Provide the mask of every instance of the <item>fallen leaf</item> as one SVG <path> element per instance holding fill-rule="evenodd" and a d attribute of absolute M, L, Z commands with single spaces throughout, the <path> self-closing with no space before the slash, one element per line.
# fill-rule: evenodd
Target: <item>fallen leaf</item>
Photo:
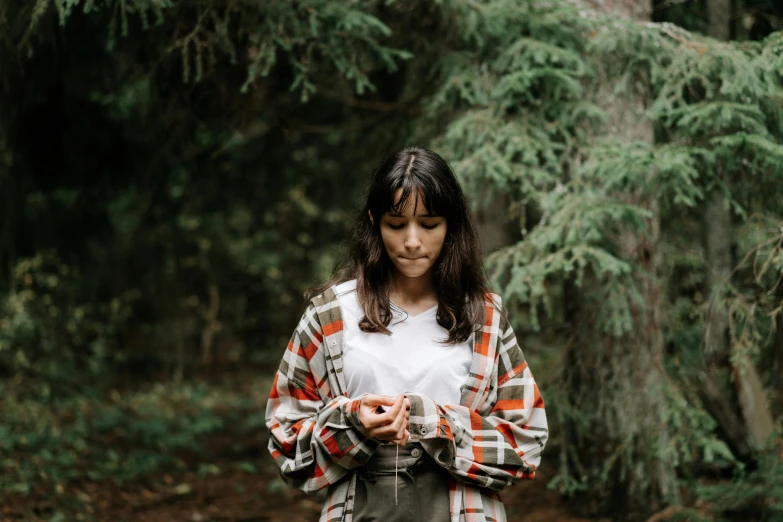
<path fill-rule="evenodd" d="M 184 495 L 189 494 L 192 490 L 191 484 L 183 483 L 174 487 L 174 492 L 179 495 Z"/>

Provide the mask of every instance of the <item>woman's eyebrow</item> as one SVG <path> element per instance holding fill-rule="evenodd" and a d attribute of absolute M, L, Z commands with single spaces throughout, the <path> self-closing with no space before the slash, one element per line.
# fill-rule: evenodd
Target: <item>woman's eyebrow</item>
<path fill-rule="evenodd" d="M 419 214 L 418 217 L 430 218 L 443 217 L 439 214 L 431 212 L 430 212 L 429 213 L 423 214 Z M 397 212 L 387 212 L 387 216 L 395 218 L 402 217 L 406 217 L 402 214 Z"/>

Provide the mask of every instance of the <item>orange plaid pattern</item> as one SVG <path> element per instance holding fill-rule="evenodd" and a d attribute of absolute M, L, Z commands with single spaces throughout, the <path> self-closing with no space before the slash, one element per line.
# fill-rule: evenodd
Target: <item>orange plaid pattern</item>
<path fill-rule="evenodd" d="M 488 298 L 484 323 L 474 336 L 474 353 L 468 382 L 462 385 L 460 405 L 439 405 L 426 396 L 414 393 L 405 394 L 411 401 L 410 429 L 412 441 L 417 441 L 452 477 L 450 488 L 451 522 L 505 522 L 505 510 L 496 492 L 520 479 L 533 479 L 548 437 L 548 429 L 543 400 L 513 332 L 500 309 L 500 298 L 492 293 Z M 359 399 L 347 397 L 342 364 L 342 343 L 343 323 L 334 288 L 313 299 L 296 328 L 278 369 L 266 408 L 266 422 L 270 431 L 269 450 L 286 482 L 308 494 L 325 489 L 327 496 L 319 522 L 352 522 L 356 477 L 353 470 L 367 462 L 380 443 L 368 437 L 358 420 Z"/>

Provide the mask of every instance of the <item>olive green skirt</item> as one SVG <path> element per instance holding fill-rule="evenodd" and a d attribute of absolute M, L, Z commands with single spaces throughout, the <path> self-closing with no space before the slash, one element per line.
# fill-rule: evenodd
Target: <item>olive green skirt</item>
<path fill-rule="evenodd" d="M 449 476 L 422 448 L 419 443 L 410 443 L 399 448 L 399 457 L 396 453 L 399 446 L 386 444 L 379 447 L 368 462 L 358 470 L 353 517 L 353 522 L 446 522 L 450 521 L 448 484 Z M 395 478 L 395 465 L 397 470 Z"/>

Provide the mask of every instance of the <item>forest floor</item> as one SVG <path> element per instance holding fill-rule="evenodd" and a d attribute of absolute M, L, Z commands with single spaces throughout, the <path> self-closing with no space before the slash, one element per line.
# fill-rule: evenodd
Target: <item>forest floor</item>
<path fill-rule="evenodd" d="M 149 522 L 219 522 L 276 522 L 317 521 L 321 504 L 318 498 L 305 495 L 281 483 L 274 470 L 264 467 L 253 473 L 238 470 L 211 475 L 193 473 L 164 475 L 155 479 L 147 479 L 118 486 L 109 482 L 92 482 L 82 484 L 72 491 L 82 499 L 90 499 L 84 506 L 83 519 L 112 522 L 130 521 Z M 508 488 L 502 494 L 509 521 L 544 522 L 588 522 L 587 519 L 570 516 L 566 503 L 557 493 L 545 488 L 551 473 L 542 472 L 536 480 Z M 49 500 L 16 497 L 16 501 L 2 506 L 2 521 L 59 521 L 71 520 L 71 516 L 64 515 L 54 516 L 56 506 Z M 231 462 L 216 462 L 216 466 L 231 467 Z"/>
<path fill-rule="evenodd" d="M 113 391 L 113 400 L 72 407 L 48 423 L 57 427 L 60 438 L 39 439 L 37 448 L 23 443 L 36 435 L 19 432 L 10 458 L 4 457 L 2 473 L 17 469 L 19 476 L 17 485 L 0 477 L 0 493 L 0 521 L 68 522 L 72 520 L 108 522 L 211 522 L 282 522 L 317 521 L 322 500 L 315 496 L 306 496 L 283 483 L 267 451 L 262 410 L 271 379 L 233 381 L 230 391 L 209 384 L 190 389 L 160 384 L 155 391 Z M 588 522 L 570 515 L 567 501 L 546 486 L 556 471 L 544 465 L 536 479 L 509 488 L 501 493 L 510 521 L 543 522 Z M 52 479 L 67 470 L 68 480 Z M 74 422 L 74 411 L 87 413 Z M 150 465 L 156 459 L 170 464 Z M 134 458 L 143 451 L 144 458 Z"/>
<path fill-rule="evenodd" d="M 121 488 L 108 484 L 85 484 L 81 491 L 93 499 L 90 508 L 92 517 L 97 521 L 192 522 L 222 521 L 229 522 L 274 522 L 317 521 L 321 504 L 317 498 L 308 496 L 286 487 L 269 486 L 277 483 L 277 475 L 265 471 L 251 475 L 240 471 L 220 475 L 203 477 L 193 474 L 166 478 L 158 484 L 127 484 Z M 502 494 L 509 521 L 523 520 L 530 522 L 587 522 L 587 520 L 570 516 L 564 502 L 555 492 L 547 490 L 545 480 L 538 480 L 510 488 Z M 28 506 L 43 514 L 48 506 Z M 50 520 L 50 517 L 43 517 L 36 520 Z M 12 516 L 6 520 L 19 519 Z"/>

